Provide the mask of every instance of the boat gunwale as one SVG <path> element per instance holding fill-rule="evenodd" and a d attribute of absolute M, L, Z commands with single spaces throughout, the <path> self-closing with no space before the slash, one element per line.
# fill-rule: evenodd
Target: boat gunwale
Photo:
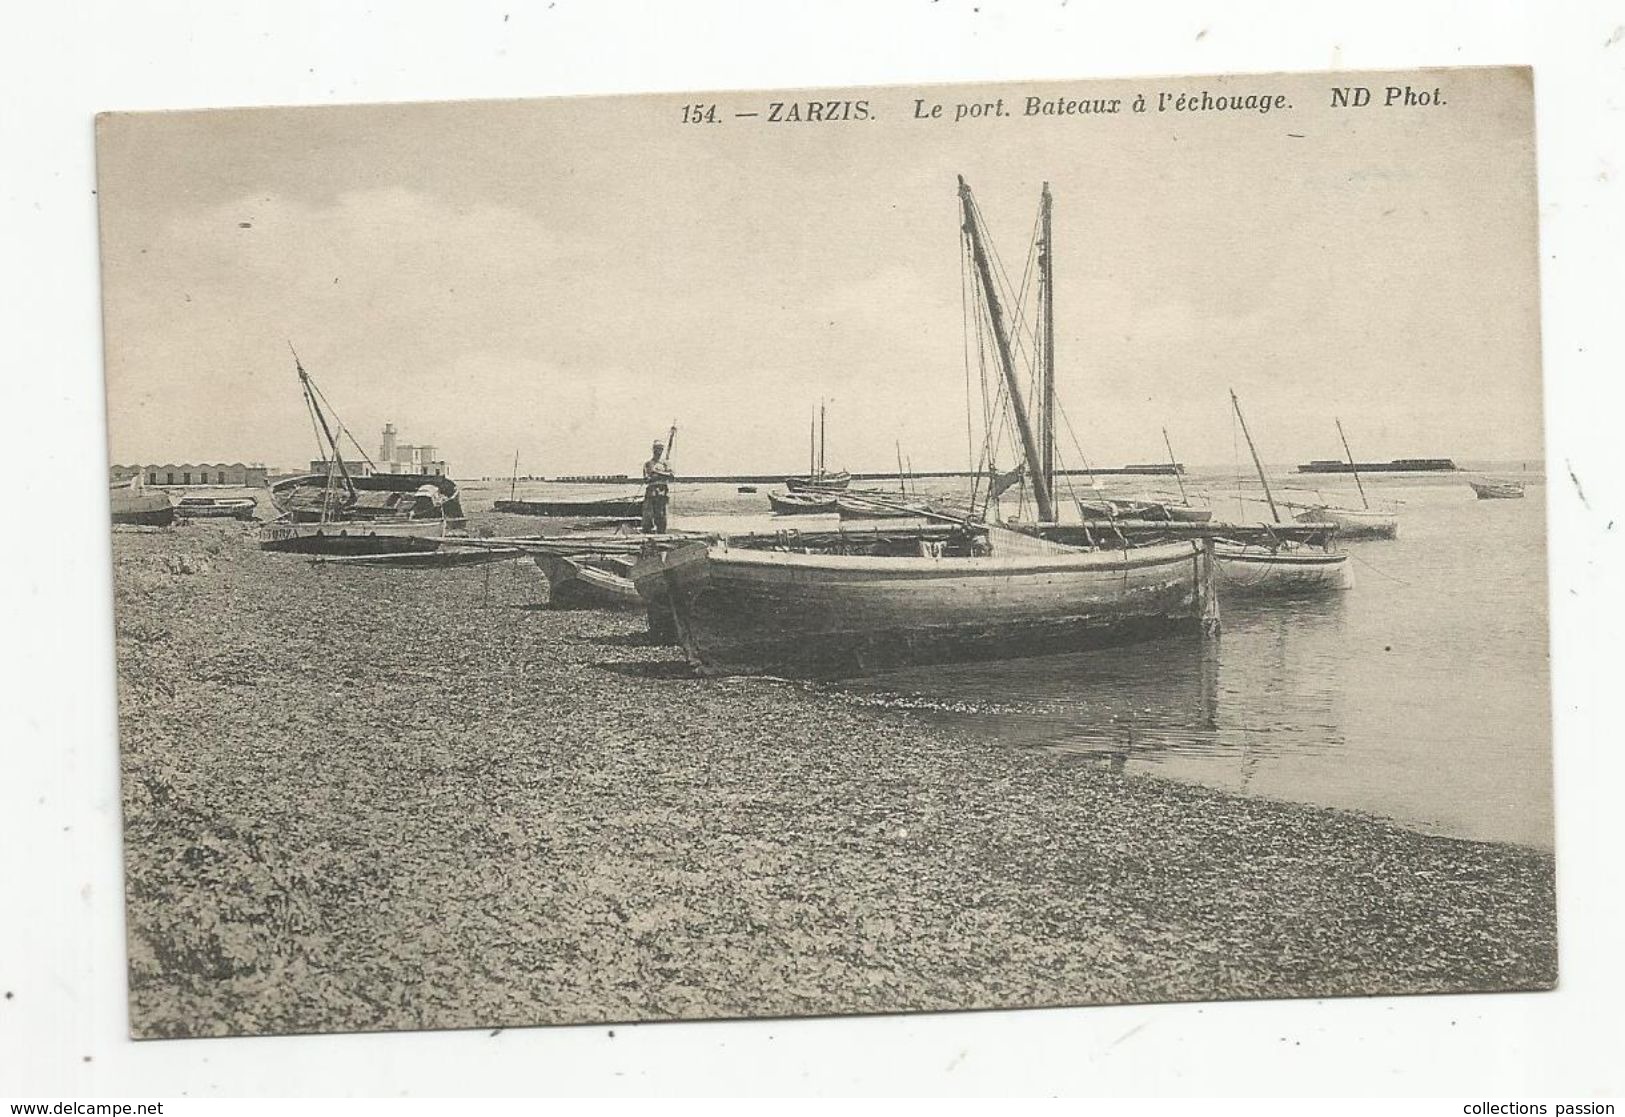
<path fill-rule="evenodd" d="M 820 571 L 835 574 L 872 574 L 897 580 L 1021 576 L 1051 573 L 1109 573 L 1185 563 L 1199 558 L 1203 551 L 1200 542 L 1183 540 L 1137 548 L 1077 552 L 1069 555 L 957 556 L 938 557 L 810 554 L 730 548 L 714 544 L 707 547 L 706 561 L 723 571 L 729 567 L 762 570 Z M 645 578 L 665 569 L 664 564 L 643 568 Z"/>

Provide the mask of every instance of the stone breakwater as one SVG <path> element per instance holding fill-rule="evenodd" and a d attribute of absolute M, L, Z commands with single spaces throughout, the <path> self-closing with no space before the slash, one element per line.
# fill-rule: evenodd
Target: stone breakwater
<path fill-rule="evenodd" d="M 259 552 L 242 525 L 203 524 L 114 536 L 132 1031 L 148 1037 L 1035 1006 L 1133 1001 L 1547 988 L 1557 977 L 1553 859 L 1537 850 L 1427 836 L 1374 819 L 1133 776 L 846 701 L 815 687 L 769 680 L 692 678 L 675 650 L 646 644 L 640 616 L 545 610 L 542 579 L 525 563 L 432 572 L 333 567 Z"/>

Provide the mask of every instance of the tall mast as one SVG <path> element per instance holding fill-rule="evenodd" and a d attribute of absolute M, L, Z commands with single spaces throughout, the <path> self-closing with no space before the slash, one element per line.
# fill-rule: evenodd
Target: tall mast
<path fill-rule="evenodd" d="M 1165 427 L 1162 427 L 1162 433 L 1169 456 L 1170 463 L 1180 490 L 1182 502 L 1189 504 L 1187 490 L 1184 485 L 1180 468 L 1171 446 L 1171 442 Z"/>
<path fill-rule="evenodd" d="M 901 492 L 906 496 L 907 492 L 906 486 L 904 482 L 903 458 L 899 439 L 896 443 L 899 487 Z"/>
<path fill-rule="evenodd" d="M 1365 494 L 1359 472 L 1339 419 L 1334 419 L 1358 488 L 1362 499 L 1363 508 L 1369 509 L 1369 503 Z"/>
<path fill-rule="evenodd" d="M 510 489 L 510 497 L 511 501 L 515 497 L 517 481 L 519 460 L 519 452 L 516 450 L 513 469 L 513 476 Z"/>
<path fill-rule="evenodd" d="M 969 186 L 960 175 L 959 192 L 964 218 L 963 231 L 967 238 L 985 297 L 1001 369 L 1011 401 L 1028 471 L 1034 482 L 1034 493 L 1040 520 L 1053 523 L 1055 517 L 1051 494 L 1023 397 L 1003 317 Z"/>
<path fill-rule="evenodd" d="M 354 499 L 356 489 L 345 465 L 340 445 L 328 424 L 326 417 L 316 398 L 311 379 L 300 361 L 290 342 L 290 351 L 295 358 L 296 368 L 308 405 L 319 421 L 323 433 L 333 453 L 336 464 L 350 497 Z"/>
<path fill-rule="evenodd" d="M 821 399 L 819 413 L 819 440 L 817 469 L 819 477 L 822 478 L 826 470 L 826 457 L 825 453 L 826 435 L 826 412 L 825 403 Z"/>
<path fill-rule="evenodd" d="M 1039 418 L 1039 431 L 1044 492 L 1052 494 L 1054 490 L 1055 421 L 1055 381 L 1052 246 L 1052 200 L 1049 183 L 1044 182 L 1041 195 L 1041 228 L 1038 260 L 1042 339 L 1042 361 L 1040 372 L 1042 397 Z"/>
<path fill-rule="evenodd" d="M 1237 418 L 1240 422 L 1245 437 L 1274 520 L 1278 524 L 1281 520 L 1266 476 L 1240 407 L 1235 393 L 1231 388 L 1230 393 Z"/>

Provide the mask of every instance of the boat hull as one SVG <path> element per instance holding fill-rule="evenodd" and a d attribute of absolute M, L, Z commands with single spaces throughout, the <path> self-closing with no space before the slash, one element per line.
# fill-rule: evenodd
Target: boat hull
<path fill-rule="evenodd" d="M 569 501 L 497 500 L 493 506 L 495 512 L 553 518 L 588 518 L 639 521 L 642 514 L 642 496 L 635 497 Z"/>
<path fill-rule="evenodd" d="M 1468 482 L 1479 500 L 1490 499 L 1520 499 L 1524 497 L 1525 491 L 1522 483 L 1490 483 Z"/>
<path fill-rule="evenodd" d="M 792 492 L 787 494 L 767 493 L 772 512 L 783 515 L 808 515 L 829 514 L 838 512 L 838 505 L 835 496 L 811 492 Z"/>
<path fill-rule="evenodd" d="M 837 473 L 831 473 L 812 476 L 784 478 L 784 484 L 790 492 L 827 492 L 843 490 L 849 486 L 851 477 L 849 473 L 844 471 Z"/>
<path fill-rule="evenodd" d="M 1352 587 L 1353 576 L 1345 553 L 1310 549 L 1299 550 L 1241 546 L 1217 542 L 1215 546 L 1215 563 L 1220 593 L 1254 596 L 1305 596 L 1346 590 Z"/>
<path fill-rule="evenodd" d="M 1004 557 L 902 558 L 729 550 L 725 545 L 694 543 L 642 560 L 633 571 L 634 582 L 647 597 L 665 593 L 687 659 L 702 673 L 836 677 L 913 664 L 995 658 L 1016 658 L 1109 645 L 1181 632 L 1217 631 L 1211 554 L 1205 543 L 1180 542 L 1120 551 L 1081 552 L 1051 545 L 1042 553 Z"/>
<path fill-rule="evenodd" d="M 1395 514 L 1378 511 L 1345 509 L 1317 506 L 1298 512 L 1294 518 L 1299 523 L 1327 523 L 1336 524 L 1339 538 L 1398 538 L 1398 522 Z"/>
<path fill-rule="evenodd" d="M 176 514 L 184 519 L 209 518 L 229 518 L 248 520 L 255 518 L 257 503 L 253 497 L 231 498 L 205 498 L 183 497 L 176 506 Z"/>
<path fill-rule="evenodd" d="M 436 551 L 446 537 L 444 523 L 431 521 L 407 521 L 396 523 L 343 522 L 320 524 L 291 523 L 281 521 L 261 526 L 260 548 L 267 552 L 319 555 L 391 555 L 409 552 Z"/>
<path fill-rule="evenodd" d="M 175 510 L 173 502 L 169 495 L 162 491 L 147 491 L 133 481 L 112 486 L 110 493 L 111 522 L 116 525 L 167 526 L 175 521 Z"/>

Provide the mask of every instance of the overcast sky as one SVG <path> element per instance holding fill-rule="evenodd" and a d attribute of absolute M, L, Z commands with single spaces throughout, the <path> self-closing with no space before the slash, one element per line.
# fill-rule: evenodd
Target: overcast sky
<path fill-rule="evenodd" d="M 1360 458 L 1537 459 L 1541 446 L 1536 223 L 1530 90 L 1526 71 L 1488 70 L 1412 74 L 1412 87 L 1444 90 L 1444 107 L 1332 109 L 1330 76 L 899 88 L 821 94 L 870 101 L 871 121 L 787 125 L 733 117 L 789 95 L 718 94 L 720 125 L 682 125 L 679 96 L 112 115 L 97 130 L 112 461 L 257 460 L 292 468 L 317 452 L 287 349 L 288 340 L 371 454 L 387 420 L 407 443 L 434 443 L 459 476 L 506 475 L 517 450 L 525 473 L 632 472 L 675 419 L 680 473 L 771 471 L 804 467 L 809 411 L 829 398 L 829 465 L 889 469 L 899 439 L 917 469 L 963 467 L 967 456 L 956 174 L 969 179 L 1005 260 L 1020 267 L 1044 179 L 1055 193 L 1057 364 L 1060 396 L 1094 465 L 1161 459 L 1163 425 L 1184 462 L 1229 465 L 1235 453 L 1226 387 L 1235 386 L 1266 461 L 1282 464 L 1341 454 L 1332 417 L 1340 416 Z M 1156 92 L 1284 93 L 1289 112 L 1156 112 Z M 1147 114 L 1022 117 L 1024 97 L 1131 97 L 1143 90 L 1153 99 Z M 913 120 L 914 97 L 953 104 L 1002 96 L 1011 117 L 960 123 Z M 1337 85 L 1404 85 L 1391 75 L 1338 74 Z"/>

